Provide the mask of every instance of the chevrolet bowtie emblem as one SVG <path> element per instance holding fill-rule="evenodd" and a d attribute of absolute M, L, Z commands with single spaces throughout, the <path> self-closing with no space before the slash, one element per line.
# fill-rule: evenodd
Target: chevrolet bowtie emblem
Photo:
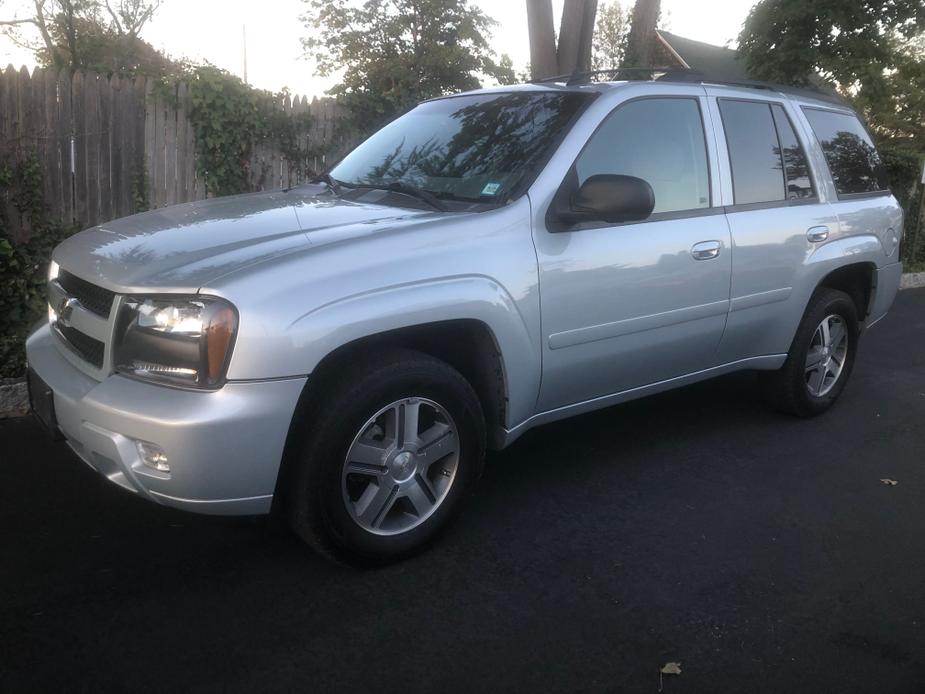
<path fill-rule="evenodd" d="M 64 327 L 70 327 L 70 319 L 72 316 L 74 307 L 80 303 L 75 297 L 63 297 L 59 303 L 56 310 L 58 323 L 59 323 Z"/>

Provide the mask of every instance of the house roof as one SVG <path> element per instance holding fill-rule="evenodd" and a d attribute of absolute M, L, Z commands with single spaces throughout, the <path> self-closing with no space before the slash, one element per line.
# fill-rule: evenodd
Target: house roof
<path fill-rule="evenodd" d="M 682 37 L 663 30 L 655 30 L 656 37 L 683 66 L 723 80 L 740 81 L 749 79 L 744 61 L 739 58 L 735 50 Z"/>

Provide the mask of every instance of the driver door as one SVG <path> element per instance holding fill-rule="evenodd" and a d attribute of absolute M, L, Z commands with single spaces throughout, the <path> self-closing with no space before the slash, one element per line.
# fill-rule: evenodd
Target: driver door
<path fill-rule="evenodd" d="M 715 148 L 705 133 L 713 130 L 704 122 L 705 98 L 691 89 L 690 95 L 645 97 L 624 102 L 608 115 L 583 148 L 567 178 L 579 185 L 593 174 L 621 174 L 639 177 L 651 184 L 656 198 L 653 214 L 642 222 L 616 224 L 584 223 L 564 231 L 534 228 L 534 236 L 539 262 L 543 342 L 543 374 L 538 406 L 540 412 L 652 384 L 714 366 L 728 311 L 731 273 L 731 236 L 722 207 L 711 199 L 711 166 L 715 169 Z"/>

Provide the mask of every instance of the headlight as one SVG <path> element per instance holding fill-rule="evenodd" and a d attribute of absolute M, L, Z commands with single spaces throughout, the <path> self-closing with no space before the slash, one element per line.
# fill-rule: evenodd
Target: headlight
<path fill-rule="evenodd" d="M 127 297 L 123 302 L 117 323 L 114 347 L 114 363 L 117 371 L 137 377 L 169 384 L 200 388 L 215 388 L 222 385 L 230 356 L 237 327 L 237 313 L 230 303 L 216 297 L 196 296 L 192 297 Z"/>

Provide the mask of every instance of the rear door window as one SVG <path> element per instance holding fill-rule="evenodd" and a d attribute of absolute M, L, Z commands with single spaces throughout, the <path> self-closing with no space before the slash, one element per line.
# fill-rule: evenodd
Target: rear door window
<path fill-rule="evenodd" d="M 804 107 L 804 112 L 822 149 L 837 192 L 838 196 L 885 191 L 889 188 L 884 167 L 869 135 L 856 116 L 850 114 L 808 107 Z"/>
<path fill-rule="evenodd" d="M 768 103 L 721 99 L 719 103 L 732 172 L 735 205 L 780 201 L 786 198 L 780 145 L 770 107 Z"/>

